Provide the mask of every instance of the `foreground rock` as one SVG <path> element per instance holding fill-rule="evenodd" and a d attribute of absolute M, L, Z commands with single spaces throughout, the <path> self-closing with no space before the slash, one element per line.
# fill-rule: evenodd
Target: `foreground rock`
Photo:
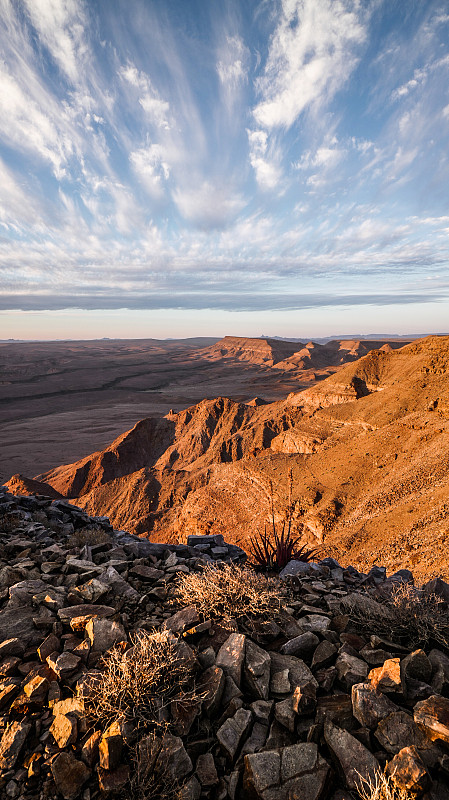
<path fill-rule="evenodd" d="M 203 618 L 193 604 L 182 609 L 169 604 L 177 573 L 200 572 L 213 557 L 231 558 L 225 542 L 192 541 L 188 547 L 155 545 L 111 528 L 106 519 L 92 518 L 63 501 L 29 497 L 15 498 L 0 490 L 0 630 L 4 634 L 0 641 L 0 797 L 24 800 L 95 800 L 105 797 L 133 797 L 149 787 L 152 774 L 165 776 L 154 797 L 178 780 L 183 800 L 355 800 L 361 779 L 373 780 L 385 769 L 398 788 L 424 800 L 442 800 L 449 795 L 449 654 L 441 645 L 407 650 L 401 642 L 381 640 L 374 631 L 354 629 L 347 608 L 378 604 L 380 590 L 388 586 L 386 575 L 378 567 L 368 577 L 328 559 L 316 564 L 305 564 L 279 588 L 285 606 L 276 617 L 265 621 L 244 619 L 220 620 Z M 135 633 L 157 630 L 170 638 L 199 695 L 160 705 L 158 726 L 139 735 L 133 720 L 117 717 L 99 726 L 86 718 L 85 703 L 112 647 L 129 652 Z M 445 583 L 437 584 L 444 601 Z M 139 767 L 136 771 L 135 750 L 139 751 Z"/>

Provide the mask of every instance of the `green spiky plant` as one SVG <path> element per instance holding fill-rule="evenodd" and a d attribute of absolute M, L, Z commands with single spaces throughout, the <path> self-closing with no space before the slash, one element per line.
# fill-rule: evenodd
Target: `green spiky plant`
<path fill-rule="evenodd" d="M 293 483 L 292 470 L 289 469 L 289 499 L 287 520 L 283 522 L 281 532 L 278 531 L 275 520 L 273 486 L 270 480 L 271 516 L 271 531 L 265 523 L 264 532 L 250 538 L 250 554 L 259 568 L 265 571 L 281 571 L 289 561 L 294 560 L 309 562 L 318 555 L 318 548 L 308 549 L 304 546 L 297 547 L 302 536 L 293 536 L 292 531 L 292 487 Z"/>

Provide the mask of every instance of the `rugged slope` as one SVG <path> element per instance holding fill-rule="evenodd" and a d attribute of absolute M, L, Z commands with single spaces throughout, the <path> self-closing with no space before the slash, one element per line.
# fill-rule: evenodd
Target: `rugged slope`
<path fill-rule="evenodd" d="M 272 498 L 278 522 L 291 512 L 294 528 L 309 541 L 342 558 L 365 568 L 378 560 L 391 569 L 410 562 L 421 579 L 434 573 L 449 574 L 449 557 L 446 544 L 449 491 L 449 337 L 429 337 L 396 350 L 384 348 L 369 353 L 308 390 L 290 395 L 285 402 L 253 407 L 223 398 L 201 403 L 160 420 L 145 419 L 104 450 L 75 463 L 37 477 L 59 493 L 72 498 L 91 513 L 108 514 L 116 527 L 123 527 L 159 540 L 184 539 L 190 532 L 224 533 L 227 539 L 248 547 L 248 538 L 269 519 Z"/>

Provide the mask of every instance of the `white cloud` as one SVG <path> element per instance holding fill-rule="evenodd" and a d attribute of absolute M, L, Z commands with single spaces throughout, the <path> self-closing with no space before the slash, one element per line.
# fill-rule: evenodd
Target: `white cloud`
<path fill-rule="evenodd" d="M 247 130 L 251 165 L 255 172 L 256 179 L 261 188 L 265 190 L 271 190 L 276 188 L 282 177 L 282 172 L 277 161 L 276 154 L 270 153 L 270 151 L 267 132 L 260 130 Z"/>
<path fill-rule="evenodd" d="M 48 113 L 44 113 L 45 102 L 38 102 L 20 86 L 16 79 L 9 72 L 5 64 L 0 62 L 0 134 L 13 146 L 19 149 L 36 153 L 45 161 L 50 162 L 57 177 L 61 177 L 64 173 L 64 165 L 72 150 L 71 142 L 61 134 L 54 122 L 53 103 L 49 96 L 47 105 Z M 41 100 L 45 99 L 46 93 L 41 91 Z"/>
<path fill-rule="evenodd" d="M 214 183 L 206 181 L 199 185 L 193 181 L 188 187 L 178 187 L 173 193 L 173 198 L 180 212 L 185 219 L 205 229 L 224 228 L 240 212 L 244 205 L 244 200 L 239 194 L 233 194 L 226 182 Z"/>
<path fill-rule="evenodd" d="M 170 173 L 169 165 L 166 160 L 166 156 L 164 148 L 159 144 L 151 144 L 143 148 L 138 149 L 130 153 L 129 159 L 139 180 L 145 185 L 150 195 L 156 198 L 160 197 L 163 193 L 163 183 L 168 180 Z"/>
<path fill-rule="evenodd" d="M 85 22 L 82 5 L 76 0 L 23 0 L 32 23 L 39 34 L 40 40 L 47 48 L 58 65 L 73 83 L 78 82 L 81 63 L 86 51 L 84 36 Z"/>
<path fill-rule="evenodd" d="M 168 118 L 170 107 L 169 103 L 161 98 L 151 81 L 150 77 L 129 63 L 127 67 L 123 67 L 119 73 L 122 78 L 139 91 L 140 95 L 139 102 L 150 121 L 156 126 L 168 130 L 170 127 Z"/>
<path fill-rule="evenodd" d="M 261 99 L 252 111 L 259 126 L 269 130 L 278 127 L 291 127 L 305 109 L 309 107 L 317 108 L 332 98 L 348 79 L 357 62 L 357 48 L 365 41 L 366 31 L 360 16 L 360 7 L 356 0 L 319 0 L 283 0 L 280 20 L 272 37 L 264 75 L 259 79 L 257 86 Z"/>

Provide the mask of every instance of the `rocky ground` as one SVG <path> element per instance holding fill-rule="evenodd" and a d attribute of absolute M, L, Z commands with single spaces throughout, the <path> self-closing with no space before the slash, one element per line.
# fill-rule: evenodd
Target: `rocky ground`
<path fill-rule="evenodd" d="M 281 605 L 270 616 L 249 618 L 244 609 L 234 618 L 217 619 L 199 611 L 194 604 L 184 607 L 171 604 L 180 575 L 203 574 L 207 563 L 244 561 L 245 553 L 217 537 L 191 537 L 188 545 L 153 544 L 112 528 L 106 518 L 91 517 L 65 501 L 38 496 L 16 497 L 0 488 L 0 797 L 22 800 L 57 798 L 91 800 L 107 796 L 169 798 L 177 784 L 181 800 L 349 800 L 357 798 L 361 778 L 374 781 L 383 770 L 410 798 L 449 799 L 449 655 L 441 626 L 422 648 L 392 634 L 380 634 L 391 594 L 397 586 L 413 586 L 413 576 L 406 569 L 388 578 L 380 566 L 365 575 L 330 558 L 315 564 L 290 563 L 277 586 Z M 108 651 L 116 645 L 131 659 L 137 636 L 153 636 L 157 630 L 177 653 L 177 665 L 183 665 L 196 695 L 187 702 L 161 703 L 156 726 L 143 732 L 129 719 L 119 718 L 102 725 L 89 711 L 93 688 L 108 663 Z M 434 592 L 439 596 L 439 619 L 444 621 L 449 595 L 449 586 L 439 579 L 412 594 L 418 604 Z M 377 618 L 371 630 L 355 625 L 356 618 Z M 163 774 L 163 783 L 149 790 L 151 775 Z"/>

